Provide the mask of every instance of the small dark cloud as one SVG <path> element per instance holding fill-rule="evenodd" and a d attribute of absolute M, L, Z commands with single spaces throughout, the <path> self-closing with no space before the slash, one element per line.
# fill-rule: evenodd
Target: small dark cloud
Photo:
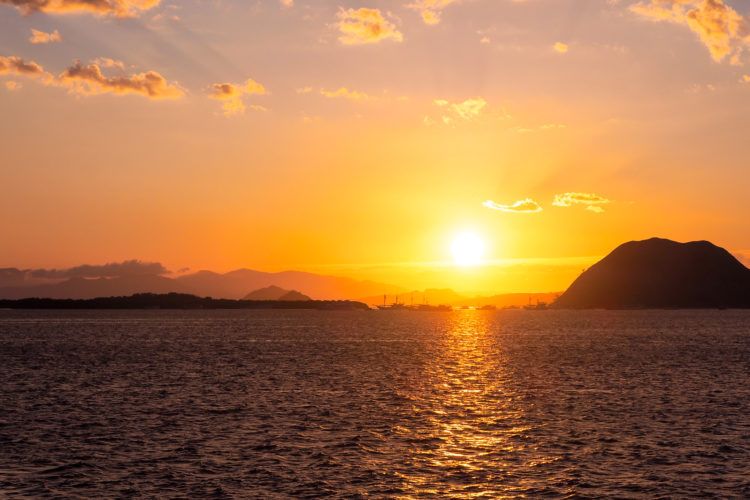
<path fill-rule="evenodd" d="M 66 269 L 36 269 L 28 271 L 29 276 L 34 278 L 49 279 L 66 279 L 75 277 L 86 278 L 109 278 L 129 276 L 152 276 L 165 274 L 169 272 L 161 263 L 156 263 L 144 262 L 136 260 L 131 260 L 118 263 L 109 263 L 102 265 L 83 265 Z"/>

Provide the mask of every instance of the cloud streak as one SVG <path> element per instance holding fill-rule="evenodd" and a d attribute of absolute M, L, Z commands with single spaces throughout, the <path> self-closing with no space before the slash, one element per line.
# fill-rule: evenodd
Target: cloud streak
<path fill-rule="evenodd" d="M 145 11 L 155 8 L 160 4 L 162 0 L 0 0 L 0 5 L 7 5 L 17 8 L 24 16 L 38 12 L 50 14 L 63 14 L 86 13 L 103 16 L 109 16 L 121 18 L 134 17 Z"/>
<path fill-rule="evenodd" d="M 507 213 L 538 213 L 543 211 L 543 208 L 531 198 L 525 198 L 527 199 L 520 200 L 508 205 L 499 204 L 491 200 L 484 201 L 482 205 L 486 208 Z"/>
<path fill-rule="evenodd" d="M 354 101 L 362 101 L 370 99 L 369 95 L 365 93 L 349 89 L 345 87 L 342 87 L 335 90 L 331 90 L 321 89 L 320 94 L 328 98 L 341 98 Z"/>
<path fill-rule="evenodd" d="M 595 213 L 604 213 L 603 205 L 611 204 L 611 200 L 597 194 L 592 193 L 570 192 L 564 193 L 555 195 L 552 205 L 558 207 L 571 207 L 577 205 L 583 205 L 588 210 Z"/>

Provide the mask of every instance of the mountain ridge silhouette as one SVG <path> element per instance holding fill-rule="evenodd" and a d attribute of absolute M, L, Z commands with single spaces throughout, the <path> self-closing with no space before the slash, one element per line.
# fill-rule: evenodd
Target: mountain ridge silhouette
<path fill-rule="evenodd" d="M 585 309 L 599 308 L 610 309 L 649 308 L 750 308 L 750 270 L 725 249 L 705 240 L 683 243 L 661 238 L 652 238 L 641 241 L 632 241 L 622 244 L 579 276 L 554 304 L 556 308 Z"/>

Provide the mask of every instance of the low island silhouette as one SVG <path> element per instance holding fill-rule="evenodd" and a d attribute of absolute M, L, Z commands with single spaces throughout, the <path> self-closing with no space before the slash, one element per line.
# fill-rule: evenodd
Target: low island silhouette
<path fill-rule="evenodd" d="M 0 308 L 13 309 L 175 309 L 180 310 L 203 309 L 288 309 L 325 310 L 365 310 L 370 309 L 366 304 L 354 301 L 322 300 L 249 300 L 216 299 L 208 297 L 199 297 L 194 295 L 174 293 L 160 294 L 143 293 L 124 297 L 106 297 L 90 299 L 68 299 L 30 298 L 10 300 L 0 300 Z"/>

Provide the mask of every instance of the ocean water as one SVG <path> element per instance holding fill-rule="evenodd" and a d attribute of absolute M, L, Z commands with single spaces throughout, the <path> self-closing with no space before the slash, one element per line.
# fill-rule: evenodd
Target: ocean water
<path fill-rule="evenodd" d="M 448 313 L 269 311 L 0 312 L 0 497 L 142 497 L 295 498 L 327 496 L 352 498 L 653 497 L 750 496 L 750 312 L 734 311 L 496 311 L 459 311 Z"/>

